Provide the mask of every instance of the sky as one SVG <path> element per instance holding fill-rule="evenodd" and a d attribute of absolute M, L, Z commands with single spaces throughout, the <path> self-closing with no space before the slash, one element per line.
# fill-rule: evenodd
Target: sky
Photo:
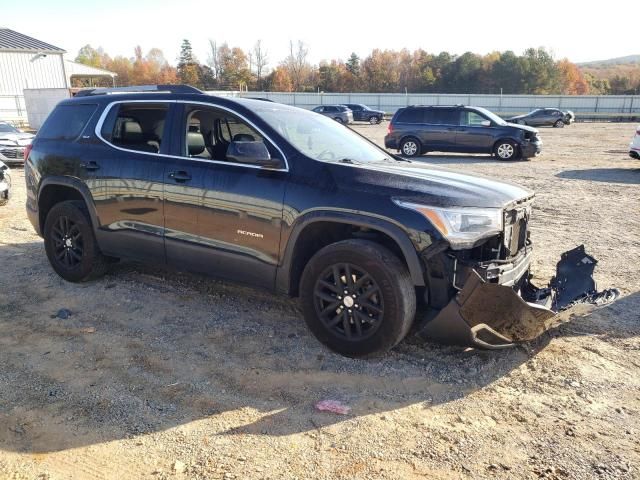
<path fill-rule="evenodd" d="M 626 17 L 636 15 L 633 2 L 613 0 L 598 4 L 597 9 L 588 3 L 574 1 L 538 0 L 534 2 L 497 0 L 413 1 L 402 0 L 338 1 L 276 1 L 114 0 L 93 3 L 89 0 L 30 0 L 26 9 L 24 2 L 2 0 L 0 26 L 20 32 L 67 50 L 69 58 L 73 59 L 84 44 L 101 47 L 111 55 L 133 56 L 133 48 L 139 44 L 145 53 L 153 47 L 161 48 L 169 62 L 175 65 L 183 38 L 189 39 L 199 60 L 204 63 L 208 57 L 208 39 L 249 50 L 259 38 L 268 52 L 269 67 L 274 67 L 288 54 L 289 40 L 302 40 L 307 46 L 311 63 L 333 58 L 346 60 L 353 51 L 363 59 L 374 49 L 423 49 L 431 53 L 445 51 L 458 55 L 468 51 L 484 54 L 494 51 L 512 50 L 518 54 L 530 47 L 546 47 L 557 58 L 567 58 L 575 62 L 598 60 L 640 53 L 637 34 L 628 24 Z"/>

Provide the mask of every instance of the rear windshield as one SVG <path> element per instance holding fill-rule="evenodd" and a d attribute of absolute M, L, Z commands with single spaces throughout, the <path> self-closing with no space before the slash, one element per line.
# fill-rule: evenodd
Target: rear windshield
<path fill-rule="evenodd" d="M 38 133 L 38 139 L 65 140 L 69 140 L 77 138 L 80 134 L 96 109 L 96 104 L 69 104 L 57 106 L 54 110 L 47 118 L 44 124 Z"/>

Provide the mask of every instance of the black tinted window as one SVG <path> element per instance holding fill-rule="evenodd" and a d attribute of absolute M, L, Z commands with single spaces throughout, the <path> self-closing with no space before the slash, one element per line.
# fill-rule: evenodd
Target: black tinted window
<path fill-rule="evenodd" d="M 434 118 L 432 123 L 444 125 L 459 125 L 459 118 L 460 114 L 459 110 L 449 109 L 433 109 Z"/>
<path fill-rule="evenodd" d="M 154 153 L 158 153 L 161 148 L 164 132 L 165 121 L 168 109 L 167 104 L 153 104 L 134 103 L 117 105 L 110 111 L 101 129 L 101 135 L 113 144 L 125 149 Z"/>
<path fill-rule="evenodd" d="M 38 139 L 50 139 L 69 140 L 77 138 L 80 134 L 96 109 L 96 105 L 88 104 L 75 104 L 71 105 L 60 105 L 53 110 L 38 133 Z"/>
<path fill-rule="evenodd" d="M 335 112 L 337 110 L 336 107 L 332 106 L 326 106 L 325 108 L 324 106 L 324 111 L 327 112 Z"/>
<path fill-rule="evenodd" d="M 425 109 L 410 108 L 404 110 L 399 113 L 397 120 L 398 122 L 407 123 L 423 123 L 424 119 L 424 115 Z"/>

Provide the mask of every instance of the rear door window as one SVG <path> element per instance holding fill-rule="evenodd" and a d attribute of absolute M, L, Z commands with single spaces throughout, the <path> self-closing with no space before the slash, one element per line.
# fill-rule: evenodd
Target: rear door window
<path fill-rule="evenodd" d="M 53 112 L 49 115 L 44 124 L 38 133 L 38 139 L 61 140 L 72 140 L 76 138 L 81 134 L 92 115 L 97 109 L 97 104 L 68 104 L 56 107 Z"/>
<path fill-rule="evenodd" d="M 169 108 L 167 104 L 123 103 L 113 107 L 107 116 L 101 129 L 101 134 L 103 138 L 115 146 L 129 150 L 151 153 L 160 153 L 165 135 L 165 122 Z"/>
<path fill-rule="evenodd" d="M 439 108 L 437 109 L 433 109 L 434 115 L 434 121 L 433 123 L 441 125 L 459 125 L 460 115 L 460 111 L 456 109 L 451 109 Z"/>

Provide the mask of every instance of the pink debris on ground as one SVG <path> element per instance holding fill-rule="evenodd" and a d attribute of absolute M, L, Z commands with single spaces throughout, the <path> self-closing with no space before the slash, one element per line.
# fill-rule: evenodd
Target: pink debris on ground
<path fill-rule="evenodd" d="M 316 403 L 315 408 L 320 411 L 326 411 L 342 415 L 345 415 L 349 413 L 351 408 L 349 406 L 345 405 L 339 401 L 335 400 L 323 400 Z"/>

